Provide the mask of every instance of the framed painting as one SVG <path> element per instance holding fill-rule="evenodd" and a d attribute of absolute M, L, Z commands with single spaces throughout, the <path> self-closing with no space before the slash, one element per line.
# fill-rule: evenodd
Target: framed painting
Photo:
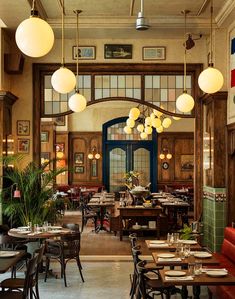
<path fill-rule="evenodd" d="M 18 139 L 17 146 L 17 152 L 20 153 L 25 154 L 29 153 L 30 145 L 30 139 Z"/>
<path fill-rule="evenodd" d="M 181 156 L 181 161 L 180 159 L 181 166 L 181 170 L 184 171 L 192 171 L 194 168 L 194 155 L 188 154 L 184 154 L 182 155 Z"/>
<path fill-rule="evenodd" d="M 44 143 L 49 141 L 49 132 L 48 131 L 45 131 L 41 132 L 41 142 L 43 142 Z"/>
<path fill-rule="evenodd" d="M 83 174 L 84 172 L 84 166 L 75 166 L 75 173 L 79 174 Z"/>
<path fill-rule="evenodd" d="M 18 120 L 17 123 L 17 135 L 20 136 L 29 136 L 30 134 L 30 121 L 28 120 Z"/>
<path fill-rule="evenodd" d="M 105 44 L 104 47 L 104 58 L 107 59 L 132 59 L 132 45 L 118 44 Z"/>
<path fill-rule="evenodd" d="M 84 153 L 82 152 L 75 152 L 74 155 L 74 163 L 77 164 L 84 164 Z"/>
<path fill-rule="evenodd" d="M 142 59 L 145 60 L 165 60 L 166 58 L 166 47 L 160 46 L 156 47 L 143 47 Z"/>
<path fill-rule="evenodd" d="M 94 60 L 96 57 L 96 47 L 94 46 L 73 46 L 72 52 L 72 56 L 73 60 L 76 60 L 78 56 L 79 61 L 80 60 Z"/>
<path fill-rule="evenodd" d="M 45 170 L 49 170 L 50 169 L 50 165 L 48 162 L 50 161 L 50 152 L 41 152 L 41 165 L 47 164 L 48 163 L 48 164 L 45 169 Z"/>

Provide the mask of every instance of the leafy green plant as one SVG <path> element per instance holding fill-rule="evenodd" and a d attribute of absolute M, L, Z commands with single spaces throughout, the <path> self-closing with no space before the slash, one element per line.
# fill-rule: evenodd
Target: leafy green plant
<path fill-rule="evenodd" d="M 185 224 L 184 224 L 183 228 L 179 231 L 180 233 L 180 239 L 187 240 L 193 240 L 194 238 L 193 234 L 192 233 L 192 228 L 189 226 Z"/>
<path fill-rule="evenodd" d="M 21 155 L 16 155 L 2 158 L 2 162 L 4 167 L 4 179 L 9 181 L 11 185 L 10 187 L 3 189 L 1 194 L 3 214 L 9 218 L 13 225 L 27 225 L 28 221 L 34 224 L 40 224 L 46 221 L 54 222 L 56 220 L 58 212 L 56 205 L 56 199 L 53 199 L 53 184 L 55 181 L 57 175 L 67 170 L 64 168 L 53 170 L 48 170 L 48 166 L 53 161 L 49 161 L 39 166 L 32 162 L 25 164 L 25 158 Z M 13 198 L 12 194 L 13 192 L 13 185 L 17 186 L 21 194 L 20 198 Z M 10 168 L 8 165 L 14 166 Z"/>

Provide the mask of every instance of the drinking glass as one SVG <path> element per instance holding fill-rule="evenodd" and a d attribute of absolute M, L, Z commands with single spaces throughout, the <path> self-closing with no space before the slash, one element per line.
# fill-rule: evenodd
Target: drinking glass
<path fill-rule="evenodd" d="M 48 231 L 52 229 L 52 224 L 50 223 L 48 223 Z"/>
<path fill-rule="evenodd" d="M 195 275 L 199 275 L 202 274 L 202 262 L 199 262 L 199 261 L 195 263 L 195 272 L 194 270 L 195 274 Z"/>
<path fill-rule="evenodd" d="M 190 256 L 190 245 L 184 245 L 184 255 L 186 258 Z"/>
<path fill-rule="evenodd" d="M 43 231 L 47 231 L 48 229 L 48 221 L 44 221 L 43 226 Z"/>
<path fill-rule="evenodd" d="M 29 230 L 32 231 L 32 222 L 28 222 L 27 227 L 28 225 Z"/>
<path fill-rule="evenodd" d="M 189 263 L 188 266 L 188 274 L 193 277 L 195 276 L 195 263 Z"/>
<path fill-rule="evenodd" d="M 173 240 L 174 243 L 178 243 L 179 239 L 179 233 L 173 233 L 173 238 L 174 242 Z"/>
<path fill-rule="evenodd" d="M 39 224 L 35 224 L 35 231 L 38 232 L 40 231 L 40 227 Z"/>

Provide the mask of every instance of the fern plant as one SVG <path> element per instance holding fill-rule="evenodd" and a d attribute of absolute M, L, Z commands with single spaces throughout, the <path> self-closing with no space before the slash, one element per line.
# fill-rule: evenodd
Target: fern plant
<path fill-rule="evenodd" d="M 180 239 L 187 240 L 193 240 L 194 238 L 193 233 L 192 235 L 192 230 L 191 226 L 189 226 L 185 224 L 184 224 L 182 229 L 178 232 L 180 232 Z"/>
<path fill-rule="evenodd" d="M 4 169 L 4 179 L 11 182 L 11 186 L 2 190 L 1 194 L 3 214 L 8 217 L 9 221 L 15 225 L 27 225 L 29 221 L 35 224 L 40 224 L 46 221 L 54 222 L 57 217 L 56 203 L 52 196 L 54 192 L 53 187 L 53 183 L 55 182 L 56 176 L 68 170 L 64 168 L 53 170 L 48 170 L 48 166 L 53 161 L 49 161 L 39 166 L 32 162 L 25 165 L 25 160 L 23 155 L 15 155 L 2 158 L 2 161 Z M 12 193 L 13 192 L 12 187 L 13 184 L 17 186 L 21 194 L 21 198 L 13 198 Z M 7 166 L 11 164 L 11 168 Z"/>

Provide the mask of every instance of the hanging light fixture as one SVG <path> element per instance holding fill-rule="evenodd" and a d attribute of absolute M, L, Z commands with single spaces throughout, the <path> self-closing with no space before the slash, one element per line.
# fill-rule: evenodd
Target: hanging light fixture
<path fill-rule="evenodd" d="M 87 103 L 85 97 L 79 93 L 79 89 L 78 87 L 79 81 L 78 62 L 79 56 L 77 53 L 76 60 L 76 83 L 75 94 L 70 97 L 69 100 L 68 104 L 71 110 L 75 112 L 79 112 L 83 111 L 86 107 Z M 78 27 L 79 21 L 78 23 L 79 14 L 83 11 L 79 10 L 74 11 L 74 12 L 76 15 L 77 25 L 76 38 L 77 50 L 79 46 L 79 32 Z"/>
<path fill-rule="evenodd" d="M 54 34 L 52 29 L 50 25 L 45 21 L 38 16 L 38 12 L 35 8 L 35 0 L 33 0 L 32 4 L 31 15 L 29 18 L 20 23 L 16 30 L 15 37 L 16 43 L 18 47 L 22 52 L 28 56 L 36 58 L 37 57 L 41 57 L 45 55 L 52 49 L 54 42 Z"/>
<path fill-rule="evenodd" d="M 161 160 L 168 159 L 168 160 L 172 159 L 172 154 L 170 153 L 168 148 L 163 148 L 159 156 L 159 157 Z"/>
<path fill-rule="evenodd" d="M 55 90 L 60 93 L 65 94 L 63 93 L 68 93 L 75 87 L 76 83 L 76 78 L 73 72 L 64 66 L 65 65 L 64 52 L 64 0 L 62 0 L 62 37 L 61 42 L 62 54 L 61 67 L 53 73 L 51 80 L 52 85 Z"/>
<path fill-rule="evenodd" d="M 134 107 L 133 109 L 132 107 L 129 113 L 129 118 L 135 120 L 137 120 L 140 114 L 140 111 L 138 107 Z"/>
<path fill-rule="evenodd" d="M 198 79 L 198 84 L 202 91 L 209 94 L 214 93 L 218 91 L 222 88 L 224 81 L 222 73 L 217 69 L 213 67 L 213 61 L 212 40 L 212 32 L 213 12 L 213 0 L 211 0 L 211 6 L 210 13 L 211 11 L 210 26 L 210 48 L 209 63 L 208 68 L 201 72 Z"/>
<path fill-rule="evenodd" d="M 176 102 L 176 106 L 179 111 L 186 113 L 190 112 L 193 109 L 194 105 L 194 100 L 192 96 L 188 94 L 187 95 L 186 82 L 186 55 L 187 51 L 186 46 L 186 41 L 184 44 L 184 74 L 183 87 L 184 89 L 182 94 L 177 98 Z M 186 17 L 189 12 L 189 10 L 183 10 L 185 22 L 184 31 L 184 38 L 186 35 Z"/>

